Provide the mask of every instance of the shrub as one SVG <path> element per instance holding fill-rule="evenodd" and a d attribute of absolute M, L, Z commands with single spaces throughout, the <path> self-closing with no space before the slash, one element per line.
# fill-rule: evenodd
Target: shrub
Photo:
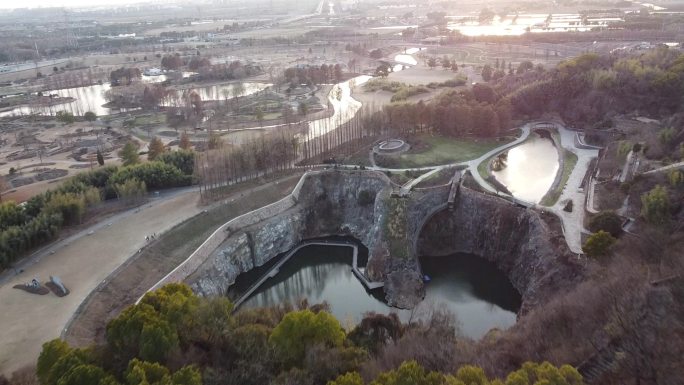
<path fill-rule="evenodd" d="M 172 152 L 166 152 L 158 156 L 157 160 L 163 163 L 175 166 L 177 168 L 185 175 L 192 175 L 194 171 L 195 153 L 190 150 L 180 150 Z"/>
<path fill-rule="evenodd" d="M 674 187 L 678 187 L 684 184 L 684 173 L 680 170 L 672 170 L 668 175 L 668 179 L 670 183 L 670 185 Z"/>
<path fill-rule="evenodd" d="M 140 199 L 145 195 L 147 191 L 145 183 L 134 178 L 126 180 L 122 183 L 114 184 L 113 188 L 116 194 L 119 199 L 125 199 L 133 201 L 136 201 Z"/>
<path fill-rule="evenodd" d="M 24 224 L 26 220 L 26 216 L 23 208 L 17 205 L 14 201 L 5 202 L 0 205 L 0 231 L 4 230 L 11 226 L 18 226 Z"/>
<path fill-rule="evenodd" d="M 129 140 L 119 152 L 118 154 L 121 158 L 124 166 L 127 166 L 139 163 L 139 159 L 138 148 L 137 143 L 130 141 Z"/>
<path fill-rule="evenodd" d="M 641 214 L 647 221 L 653 224 L 664 224 L 668 222 L 670 214 L 670 204 L 667 190 L 662 185 L 656 185 L 652 190 L 642 195 L 641 198 L 642 203 Z"/>
<path fill-rule="evenodd" d="M 62 225 L 62 217 L 60 213 L 47 214 L 42 212 L 40 215 L 30 220 L 21 226 L 13 226 L 9 227 L 0 233 L 0 266 L 6 268 L 20 256 L 25 252 L 54 238 Z"/>
<path fill-rule="evenodd" d="M 591 219 L 589 225 L 589 229 L 593 232 L 597 232 L 602 230 L 611 234 L 612 236 L 617 237 L 621 234 L 622 230 L 622 221 L 620 217 L 615 213 L 611 211 L 602 211 Z"/>
<path fill-rule="evenodd" d="M 49 214 L 59 214 L 63 217 L 64 224 L 69 225 L 79 224 L 85 211 L 85 203 L 83 198 L 79 195 L 68 193 L 57 193 L 50 197 L 50 198 L 45 205 L 44 211 Z"/>
<path fill-rule="evenodd" d="M 300 311 L 288 313 L 276 327 L 274 328 L 269 340 L 273 345 L 283 361 L 287 365 L 299 365 L 303 360 L 307 349 L 315 345 L 320 344 L 332 347 L 337 347 L 341 346 L 345 338 L 345 334 L 339 322 L 329 313 L 323 311 L 315 313 L 308 309 Z"/>
<path fill-rule="evenodd" d="M 169 164 L 158 162 L 147 163 L 120 168 L 117 172 L 112 175 L 109 181 L 111 185 L 121 184 L 130 179 L 136 179 L 144 183 L 148 189 L 154 189 L 186 186 L 191 183 L 191 177 L 182 173 L 179 169 Z"/>
<path fill-rule="evenodd" d="M 596 257 L 603 256 L 607 254 L 610 247 L 615 243 L 616 239 L 609 233 L 600 229 L 599 231 L 588 238 L 587 242 L 583 246 L 583 250 L 588 256 L 592 257 Z"/>

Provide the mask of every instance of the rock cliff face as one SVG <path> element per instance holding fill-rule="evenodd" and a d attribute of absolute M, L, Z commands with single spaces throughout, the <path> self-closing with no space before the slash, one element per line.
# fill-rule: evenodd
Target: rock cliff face
<path fill-rule="evenodd" d="M 335 235 L 348 235 L 356 238 L 369 248 L 380 240 L 383 205 L 382 200 L 375 198 L 382 192 L 390 188 L 389 179 L 382 174 L 370 172 L 331 171 L 314 174 L 309 174 L 294 198 L 297 204 L 287 210 L 276 212 L 270 217 L 243 228 L 230 229 L 231 233 L 223 242 L 195 272 L 186 279 L 199 295 L 223 295 L 240 274 L 262 265 L 278 255 L 292 249 L 302 240 Z"/>
<path fill-rule="evenodd" d="M 418 240 L 418 254 L 435 256 L 459 253 L 468 253 L 480 256 L 496 264 L 509 278 L 514 286 L 521 294 L 523 301 L 521 313 L 538 303 L 550 293 L 577 280 L 580 270 L 573 260 L 561 235 L 552 231 L 537 211 L 521 208 L 501 199 L 476 192 L 466 188 L 462 188 L 453 210 L 442 210 L 427 221 Z"/>
<path fill-rule="evenodd" d="M 405 308 L 414 307 L 423 297 L 423 285 L 417 255 L 445 255 L 461 252 L 476 254 L 494 262 L 508 276 L 523 298 L 523 310 L 539 302 L 549 291 L 559 289 L 563 283 L 573 281 L 578 270 L 572 263 L 561 236 L 552 232 L 537 212 L 515 206 L 507 201 L 462 188 L 452 211 L 445 208 L 449 187 L 412 192 L 409 197 L 391 196 L 392 188 L 389 180 L 384 174 L 365 171 L 328 171 L 308 174 L 293 194 L 289 204 L 277 205 L 225 228 L 227 233 L 223 241 L 186 280 L 199 295 L 223 295 L 239 275 L 263 264 L 294 247 L 303 240 L 335 235 L 351 236 L 362 242 L 370 250 L 366 273 L 370 279 L 385 282 L 385 294 L 390 305 Z M 387 224 L 391 218 L 394 228 L 405 229 L 405 242 L 397 242 L 396 233 L 391 240 Z M 407 210 L 389 210 L 398 203 L 392 199 L 402 199 Z M 391 247 L 398 248 L 401 256 L 390 255 Z"/>

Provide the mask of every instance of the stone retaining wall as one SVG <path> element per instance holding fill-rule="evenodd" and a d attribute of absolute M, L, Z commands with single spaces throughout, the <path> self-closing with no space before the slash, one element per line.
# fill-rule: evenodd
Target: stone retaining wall
<path fill-rule="evenodd" d="M 182 282 L 200 266 L 230 235 L 236 229 L 254 224 L 276 215 L 290 208 L 295 205 L 295 200 L 292 194 L 274 203 L 244 214 L 233 219 L 220 227 L 194 252 L 182 263 L 156 284 L 149 291 L 155 290 L 169 283 L 178 282 Z M 300 181 L 306 177 L 306 174 Z"/>

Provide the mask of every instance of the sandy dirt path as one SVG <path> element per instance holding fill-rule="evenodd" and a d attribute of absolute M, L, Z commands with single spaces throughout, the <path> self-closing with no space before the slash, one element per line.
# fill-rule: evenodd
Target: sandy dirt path
<path fill-rule="evenodd" d="M 97 229 L 92 235 L 86 235 L 74 240 L 32 265 L 26 267 L 24 272 L 3 282 L 0 287 L 0 373 L 8 374 L 36 360 L 44 342 L 58 337 L 67 322 L 87 295 L 115 269 L 146 244 L 145 235 L 155 233 L 160 234 L 182 221 L 200 212 L 198 205 L 199 194 L 195 191 L 188 191 L 146 204 L 139 212 L 133 211 L 126 215 L 113 219 Z M 52 293 L 44 296 L 34 295 L 11 287 L 17 284 L 24 283 L 36 277 L 43 282 L 48 281 L 50 275 L 57 275 L 71 292 L 68 296 L 59 298 Z"/>

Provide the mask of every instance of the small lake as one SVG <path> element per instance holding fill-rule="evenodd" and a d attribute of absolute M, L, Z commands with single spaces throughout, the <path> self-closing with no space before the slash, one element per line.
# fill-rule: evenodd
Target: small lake
<path fill-rule="evenodd" d="M 414 66 L 418 64 L 417 59 L 413 55 L 421 51 L 423 49 L 414 47 L 412 48 L 406 49 L 404 53 L 395 55 L 394 60 L 402 64 L 397 64 L 393 67 L 393 71 L 396 72 L 401 71 L 405 66 Z"/>
<path fill-rule="evenodd" d="M 303 248 L 282 266 L 278 274 L 268 280 L 248 299 L 242 304 L 242 308 L 269 306 L 287 302 L 294 303 L 305 297 L 311 305 L 325 301 L 330 305 L 332 313 L 345 327 L 359 323 L 364 314 L 371 311 L 384 314 L 395 313 L 405 322 L 411 317 L 411 311 L 389 307 L 384 301 L 384 296 L 381 288 L 369 293 L 351 271 L 352 250 L 348 247 L 324 246 L 308 246 Z M 479 339 L 492 328 L 506 329 L 516 323 L 516 313 L 520 306 L 520 297 L 505 275 L 489 262 L 476 256 L 465 254 L 458 254 L 445 257 L 421 257 L 423 272 L 432 278 L 426 285 L 426 296 L 413 315 L 419 318 L 425 316 L 434 307 L 448 310 L 455 315 L 465 336 Z M 249 283 L 239 279 L 231 290 L 239 292 L 249 287 Z M 367 251 L 360 247 L 360 261 L 364 260 Z"/>
<path fill-rule="evenodd" d="M 509 150 L 505 167 L 499 171 L 492 171 L 492 175 L 508 189 L 514 197 L 529 202 L 538 203 L 548 191 L 552 185 L 559 168 L 558 152 L 551 139 L 542 137 L 533 132 L 527 141 Z"/>
<path fill-rule="evenodd" d="M 456 30 L 466 36 L 518 36 L 526 33 L 569 32 L 585 32 L 597 27 L 607 28 L 611 23 L 618 23 L 625 20 L 620 17 L 594 17 L 584 18 L 579 14 L 575 13 L 567 14 L 560 13 L 556 14 L 521 14 L 499 15 L 494 16 L 491 22 L 480 23 L 476 14 L 446 16 L 450 21 L 446 27 L 451 30 Z"/>
<path fill-rule="evenodd" d="M 103 107 L 106 103 L 105 94 L 111 87 L 109 83 L 104 83 L 88 86 L 45 91 L 46 94 L 55 94 L 62 98 L 74 98 L 74 101 L 50 106 L 22 106 L 6 111 L 0 112 L 0 117 L 6 116 L 35 114 L 46 115 L 54 115 L 59 111 L 66 111 L 71 112 L 75 115 L 80 116 L 89 111 L 95 112 L 98 116 L 103 116 L 135 109 L 118 109 Z M 233 97 L 233 90 L 236 83 L 222 84 L 189 88 L 195 90 L 203 100 L 222 100 Z M 268 83 L 243 82 L 244 90 L 243 96 L 251 95 L 268 87 Z M 177 89 L 178 100 L 166 100 L 163 104 L 167 106 L 180 104 L 180 98 L 183 93 L 183 89 Z M 163 81 L 164 75 L 154 77 L 143 76 L 142 82 L 153 83 Z"/>

